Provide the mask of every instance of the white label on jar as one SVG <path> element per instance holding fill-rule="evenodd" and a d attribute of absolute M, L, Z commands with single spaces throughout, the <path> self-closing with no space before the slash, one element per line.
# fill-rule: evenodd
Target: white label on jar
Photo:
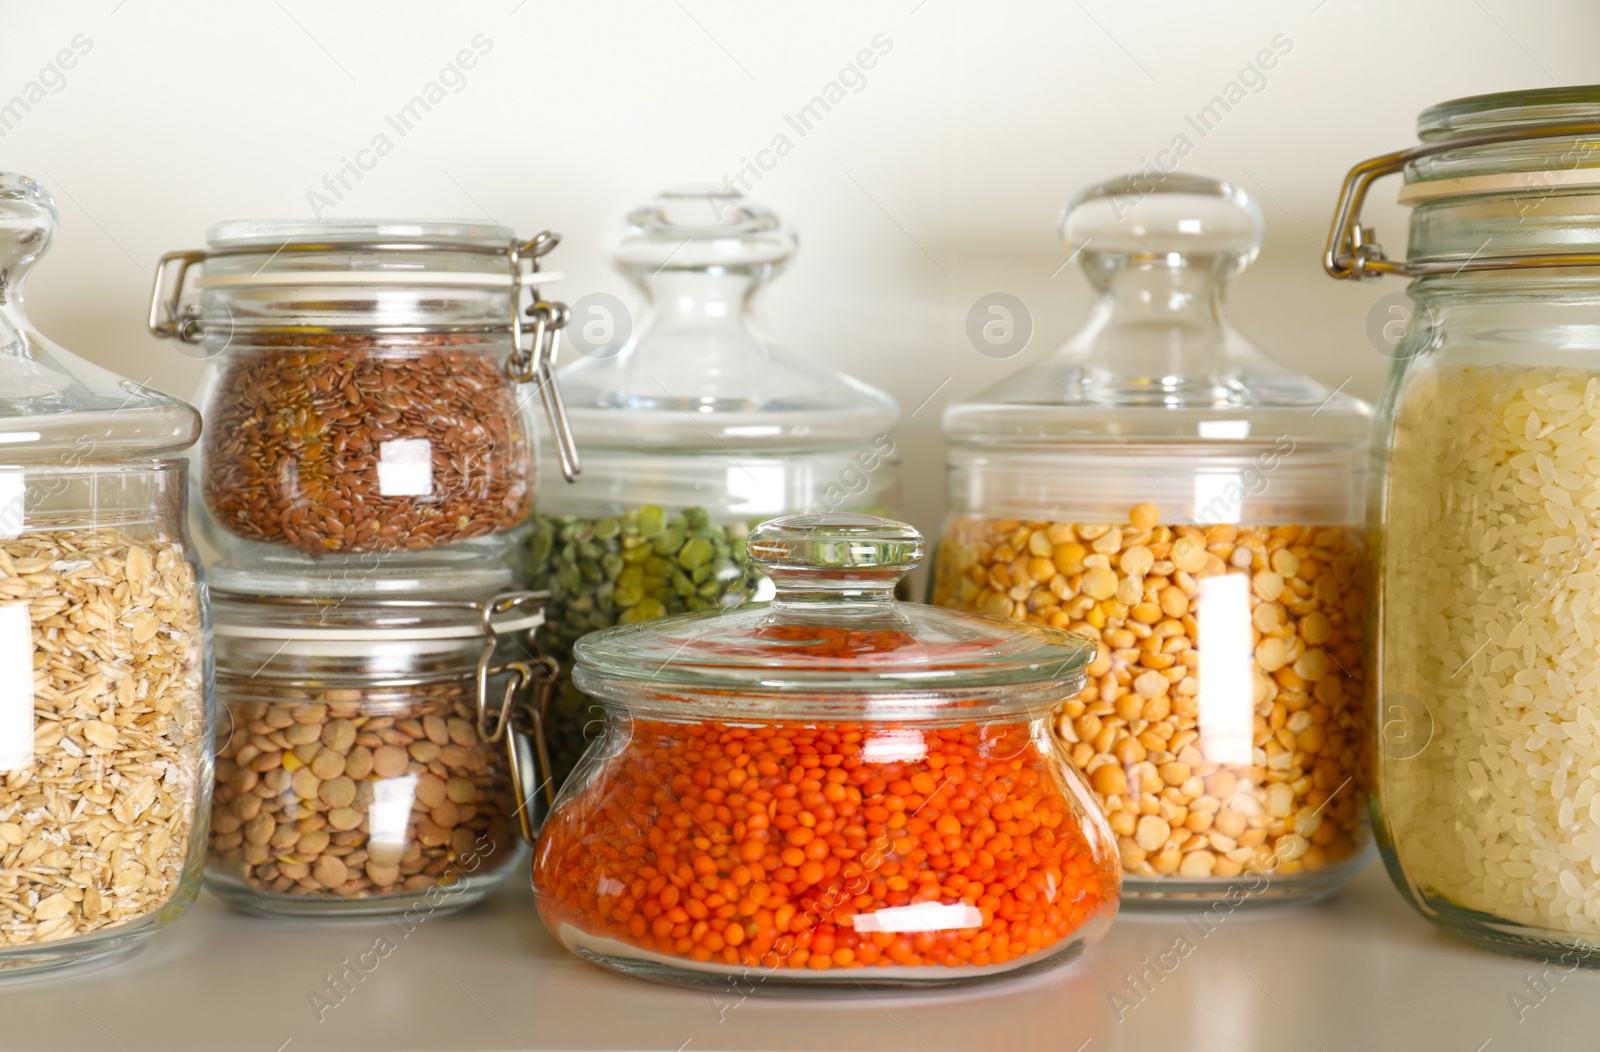
<path fill-rule="evenodd" d="M 1259 487 L 1253 491 L 1245 487 L 1239 472 L 1231 470 L 1215 470 L 1202 468 L 1194 477 L 1195 522 L 1206 525 L 1223 524 L 1236 524 L 1240 521 L 1242 506 L 1246 498 L 1260 491 Z"/>
<path fill-rule="evenodd" d="M 778 510 L 789 506 L 786 474 L 784 464 L 735 463 L 726 469 L 726 486 L 729 513 L 736 516 L 764 516 L 778 514 Z"/>
<path fill-rule="evenodd" d="M 0 471 L 0 538 L 14 538 L 22 533 L 25 525 L 24 504 L 26 487 L 24 473 L 19 470 Z"/>
<path fill-rule="evenodd" d="M 984 918 L 978 909 L 965 903 L 942 904 L 931 901 L 900 907 L 890 907 L 852 916 L 852 926 L 857 933 L 889 932 L 925 932 L 968 929 L 982 927 Z"/>
<path fill-rule="evenodd" d="M 402 853 L 407 846 L 407 833 L 410 816 L 415 802 L 417 775 L 410 774 L 381 780 L 373 784 L 373 800 L 368 811 L 369 844 L 376 846 L 391 848 Z"/>
<path fill-rule="evenodd" d="M 426 439 L 394 439 L 380 443 L 380 456 L 378 464 L 379 491 L 382 496 L 426 496 L 432 494 L 431 442 Z"/>
<path fill-rule="evenodd" d="M 928 752 L 922 731 L 892 728 L 873 731 L 873 736 L 863 743 L 862 761 L 869 764 L 917 762 L 923 759 Z"/>
<path fill-rule="evenodd" d="M 15 771 L 30 768 L 34 761 L 34 698 L 33 639 L 28 604 L 10 603 L 0 607 L 0 771 Z"/>
<path fill-rule="evenodd" d="M 1233 573 L 1199 579 L 1197 649 L 1199 653 L 1199 725 L 1202 750 L 1207 761 L 1219 764 L 1248 765 L 1252 762 L 1254 719 L 1254 679 L 1251 608 L 1249 603 L 1250 575 Z"/>

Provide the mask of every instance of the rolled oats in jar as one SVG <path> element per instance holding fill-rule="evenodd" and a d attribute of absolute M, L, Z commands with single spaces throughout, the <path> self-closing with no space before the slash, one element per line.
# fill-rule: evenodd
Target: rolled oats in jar
<path fill-rule="evenodd" d="M 182 914 L 196 895 L 210 785 L 211 688 L 205 653 L 205 594 L 184 522 L 186 464 L 181 454 L 199 435 L 199 415 L 189 405 L 83 362 L 35 331 L 22 309 L 21 285 L 55 230 L 56 209 L 46 190 L 27 177 L 0 172 L 0 487 L 0 976 L 99 958 L 125 948 Z"/>
<path fill-rule="evenodd" d="M 206 868 L 207 885 L 238 909 L 261 914 L 353 915 L 423 909 L 429 913 L 471 905 L 500 885 L 524 855 L 523 829 L 536 819 L 523 806 L 531 757 L 512 752 L 522 746 L 511 709 L 534 697 L 548 671 L 525 646 L 539 620 L 537 595 L 507 592 L 484 603 L 435 599 L 331 601 L 217 592 L 218 693 L 222 708 L 218 739 L 214 812 Z"/>
<path fill-rule="evenodd" d="M 542 398 L 555 436 L 560 473 L 571 479 L 578 466 L 553 373 L 566 307 L 540 299 L 538 283 L 558 277 L 541 271 L 538 260 L 560 240 L 547 232 L 523 244 L 505 228 L 480 224 L 387 220 L 313 225 L 287 221 L 234 221 L 212 227 L 206 250 L 164 256 L 152 306 L 151 330 L 209 359 L 197 397 L 208 424 L 196 460 L 200 529 L 220 555 L 219 567 L 321 582 L 309 594 L 345 592 L 352 581 L 378 582 L 401 575 L 452 574 L 471 590 L 483 584 L 473 576 L 506 560 L 525 530 L 535 505 L 537 457 L 533 391 Z"/>
<path fill-rule="evenodd" d="M 1371 854 L 1365 815 L 1364 635 L 1368 600 L 1363 497 L 1369 411 L 1363 403 L 1273 363 L 1221 320 L 1224 283 L 1253 260 L 1263 235 L 1260 210 L 1241 190 L 1225 182 L 1175 174 L 1157 186 L 1126 177 L 1089 189 L 1067 211 L 1062 232 L 1104 300 L 1084 331 L 1053 356 L 946 412 L 952 509 L 935 563 L 934 603 L 1050 625 L 1091 636 L 1101 645 L 1083 691 L 1057 711 L 1055 734 L 1087 775 L 1118 842 L 1129 905 L 1192 905 L 1197 901 L 1268 902 L 1316 897 L 1336 890 Z"/>

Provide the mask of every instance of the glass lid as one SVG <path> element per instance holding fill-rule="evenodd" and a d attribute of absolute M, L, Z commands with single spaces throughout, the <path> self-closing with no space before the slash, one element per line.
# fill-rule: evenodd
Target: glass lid
<path fill-rule="evenodd" d="M 5 446 L 4 459 L 11 463 L 48 463 L 70 468 L 79 464 L 177 453 L 195 442 L 200 432 L 199 412 L 182 401 L 77 358 L 38 332 L 25 313 L 22 288 L 34 263 L 44 254 L 57 227 L 58 211 L 48 192 L 33 179 L 13 173 L 0 173 L 0 443 Z"/>
<path fill-rule="evenodd" d="M 588 343 L 585 317 L 576 317 L 568 338 L 579 349 L 560 373 L 568 411 L 581 446 L 726 451 L 734 449 L 799 450 L 851 442 L 891 429 L 898 413 L 891 397 L 825 364 L 782 347 L 763 330 L 754 308 L 763 286 L 781 271 L 799 248 L 796 233 L 771 212 L 723 190 L 671 190 L 628 212 L 606 243 L 612 264 L 642 291 L 646 301 L 645 316 L 628 325 L 624 306 L 615 304 L 611 342 Z"/>
<path fill-rule="evenodd" d="M 896 601 L 895 586 L 924 556 L 921 535 L 904 523 L 859 514 L 793 515 L 765 522 L 751 533 L 747 550 L 774 582 L 775 599 L 726 611 L 708 611 L 610 628 L 581 638 L 575 646 L 577 684 L 587 692 L 636 708 L 644 690 L 681 687 L 745 695 L 796 692 L 788 697 L 833 692 L 957 697 L 959 691 L 1001 688 L 1026 695 L 1034 687 L 1047 704 L 1075 692 L 1096 649 L 1089 639 L 1043 626 Z"/>
<path fill-rule="evenodd" d="M 950 406 L 945 415 L 946 436 L 960 444 L 1047 448 L 1062 441 L 1115 442 L 1118 448 L 1202 441 L 1232 448 L 1274 444 L 1281 435 L 1312 442 L 1359 445 L 1368 439 L 1370 410 L 1363 402 L 1278 363 L 1258 349 L 1228 321 L 1223 304 L 1227 285 L 1257 258 L 1266 228 L 1259 206 L 1240 187 L 1222 180 L 1175 173 L 1160 177 L 1125 175 L 1087 189 L 1064 209 L 1060 231 L 1070 258 L 1076 258 L 1100 296 L 1084 326 L 1060 349 L 969 400 Z"/>

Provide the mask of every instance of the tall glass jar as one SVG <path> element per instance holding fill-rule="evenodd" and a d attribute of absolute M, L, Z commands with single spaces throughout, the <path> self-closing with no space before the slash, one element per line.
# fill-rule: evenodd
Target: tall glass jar
<path fill-rule="evenodd" d="M 235 570 L 301 581 L 310 594 L 441 588 L 441 578 L 478 593 L 524 537 L 535 499 L 536 436 L 527 381 L 535 381 L 553 426 L 562 475 L 578 470 L 554 378 L 554 360 L 565 308 L 539 298 L 539 260 L 559 239 L 547 233 L 523 244 L 502 226 L 388 220 L 351 222 L 233 221 L 211 227 L 207 249 L 164 256 L 153 293 L 151 330 L 193 344 L 208 363 L 196 396 L 207 424 L 196 462 L 200 534 L 215 550 L 223 584 Z M 193 296 L 184 294 L 186 274 L 202 267 Z"/>
<path fill-rule="evenodd" d="M 935 567 L 935 603 L 1068 628 L 1101 642 L 1085 689 L 1062 707 L 1055 726 L 1103 804 L 1120 846 L 1128 904 L 1192 906 L 1197 901 L 1262 902 L 1314 897 L 1334 890 L 1363 863 L 1369 840 L 1364 818 L 1362 647 L 1366 602 L 1362 513 L 1369 410 L 1363 403 L 1277 364 L 1250 345 L 1222 316 L 1223 290 L 1260 250 L 1264 222 L 1255 203 L 1231 183 L 1174 174 L 1155 184 L 1128 176 L 1089 189 L 1065 210 L 1062 231 L 1101 297 L 1085 327 L 1054 355 L 947 411 L 950 513 Z"/>
<path fill-rule="evenodd" d="M 57 209 L 44 189 L 27 177 L 0 172 L 0 663 L 0 976 L 97 958 L 126 947 L 181 914 L 197 894 L 211 784 L 211 689 L 204 586 L 185 528 L 186 450 L 199 436 L 200 416 L 187 404 L 84 362 L 38 334 L 23 311 L 22 283 L 56 231 Z"/>
<path fill-rule="evenodd" d="M 1325 263 L 1337 278 L 1396 273 L 1417 278 L 1407 290 L 1414 308 L 1381 404 L 1373 508 L 1377 589 L 1374 676 L 1377 720 L 1375 798 L 1379 847 L 1396 884 L 1423 916 L 1445 929 L 1492 948 L 1594 967 L 1600 932 L 1600 777 L 1600 712 L 1593 693 L 1600 684 L 1600 546 L 1600 250 L 1600 87 L 1495 94 L 1442 103 L 1418 118 L 1422 146 L 1364 163 L 1347 177 Z M 1388 260 L 1358 216 L 1372 180 L 1403 169 L 1402 202 L 1414 205 L 1406 258 Z"/>
<path fill-rule="evenodd" d="M 670 191 L 629 212 L 608 245 L 611 261 L 644 295 L 648 310 L 627 342 L 590 348 L 561 372 L 572 428 L 585 457 L 585 472 L 572 486 L 546 485 L 526 561 L 532 586 L 552 593 L 541 641 L 564 664 L 576 638 L 594 629 L 676 613 L 737 604 L 761 592 L 763 576 L 744 554 L 749 527 L 773 516 L 800 511 L 887 510 L 897 499 L 898 463 L 891 434 L 898 412 L 890 397 L 831 368 L 779 346 L 761 331 L 754 313 L 756 298 L 796 253 L 797 237 L 772 213 L 724 192 Z M 602 712 L 563 678 L 553 702 L 551 745 L 559 782 L 600 724 Z"/>
<path fill-rule="evenodd" d="M 921 560 L 921 537 L 903 524 L 863 515 L 788 516 L 756 527 L 748 551 L 776 585 L 773 601 L 611 628 L 578 642 L 576 679 L 606 706 L 606 728 L 558 797 L 535 850 L 534 885 L 541 918 L 569 950 L 604 966 L 680 985 L 709 986 L 739 997 L 757 991 L 953 985 L 1038 971 L 1074 959 L 1105 932 L 1118 906 L 1116 850 L 1104 819 L 1048 727 L 1052 706 L 1079 689 L 1094 648 L 1086 639 L 1046 628 L 895 601 L 895 583 Z"/>
<path fill-rule="evenodd" d="M 262 915 L 337 917 L 392 913 L 424 918 L 474 904 L 503 883 L 526 858 L 524 838 L 541 817 L 520 778 L 534 766 L 512 718 L 548 686 L 550 671 L 530 647 L 544 598 L 531 593 L 502 593 L 483 601 L 435 597 L 330 599 L 241 594 L 214 591 L 219 722 L 215 798 L 206 871 L 207 886 L 237 909 Z"/>

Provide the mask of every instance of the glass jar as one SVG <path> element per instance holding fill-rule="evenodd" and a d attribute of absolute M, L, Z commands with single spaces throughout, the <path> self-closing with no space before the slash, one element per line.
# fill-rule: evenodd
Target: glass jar
<path fill-rule="evenodd" d="M 1377 591 L 1373 670 L 1377 714 L 1375 800 L 1379 845 L 1393 881 L 1423 915 L 1442 928 L 1490 948 L 1593 966 L 1600 929 L 1600 803 L 1595 803 L 1598 719 L 1592 692 L 1600 680 L 1600 607 L 1593 599 L 1600 554 L 1600 258 L 1594 247 L 1600 201 L 1600 87 L 1495 94 L 1446 102 L 1419 118 L 1421 146 L 1362 164 L 1347 178 L 1325 264 L 1336 277 L 1396 273 L 1416 278 L 1407 291 L 1414 308 L 1381 404 L 1373 510 Z M 1407 258 L 1387 260 L 1358 214 L 1372 180 L 1403 169 L 1402 202 L 1413 205 Z"/>
<path fill-rule="evenodd" d="M 744 555 L 749 527 L 784 513 L 833 511 L 888 512 L 897 501 L 898 461 L 890 433 L 899 415 L 891 398 L 833 369 L 776 345 L 759 328 L 754 313 L 755 298 L 797 251 L 797 236 L 770 212 L 724 192 L 668 191 L 630 212 L 609 240 L 610 261 L 642 291 L 649 311 L 627 341 L 589 348 L 562 370 L 570 420 L 585 457 L 585 474 L 571 486 L 545 486 L 526 561 L 531 586 L 552 593 L 542 642 L 565 666 L 574 640 L 595 629 L 671 614 L 734 605 L 762 594 L 763 577 Z M 552 704 L 551 747 L 558 781 L 565 777 L 602 720 L 599 710 L 563 677 Z"/>
<path fill-rule="evenodd" d="M 944 985 L 1038 970 L 1074 958 L 1103 933 L 1117 910 L 1118 880 L 1115 843 L 1082 780 L 1048 729 L 1051 708 L 1080 689 L 1094 647 L 1085 639 L 1046 628 L 898 603 L 892 589 L 922 557 L 921 536 L 905 525 L 863 515 L 783 517 L 756 528 L 748 553 L 776 585 L 773 601 L 603 630 L 577 643 L 575 681 L 606 708 L 605 729 L 561 791 L 535 849 L 534 884 L 540 916 L 569 950 L 603 965 L 667 982 L 748 991 L 785 988 Z"/>
<path fill-rule="evenodd" d="M 934 602 L 1085 633 L 1102 644 L 1085 689 L 1062 707 L 1055 728 L 1101 800 L 1119 843 L 1129 904 L 1191 907 L 1198 901 L 1275 902 L 1329 894 L 1366 861 L 1362 642 L 1367 601 L 1362 521 L 1369 410 L 1364 404 L 1267 359 L 1226 322 L 1221 311 L 1225 285 L 1257 256 L 1265 227 L 1257 205 L 1230 183 L 1173 173 L 1154 185 L 1131 175 L 1090 188 L 1064 211 L 1062 232 L 1101 297 L 1085 327 L 1051 356 L 947 411 L 950 515 L 936 560 Z"/>
<path fill-rule="evenodd" d="M 504 563 L 523 535 L 535 498 L 536 434 L 524 381 L 536 380 L 554 429 L 562 474 L 578 470 L 552 372 L 565 307 L 539 299 L 539 259 L 560 240 L 548 232 L 522 244 L 503 226 L 389 220 L 354 222 L 232 221 L 211 227 L 206 250 L 164 256 L 152 296 L 151 331 L 197 345 L 208 364 L 196 396 L 208 423 L 196 463 L 201 535 L 217 551 L 221 584 L 239 569 L 313 582 L 312 592 L 348 590 L 350 581 L 400 590 L 438 589 L 441 575 L 481 592 L 479 573 Z M 187 271 L 203 266 L 194 297 L 184 294 Z M 523 319 L 522 290 L 531 288 L 533 301 Z"/>
<path fill-rule="evenodd" d="M 126 947 L 182 913 L 196 896 L 211 783 L 211 692 L 204 588 L 184 524 L 186 463 L 181 453 L 199 437 L 199 415 L 187 404 L 84 362 L 37 333 L 23 311 L 22 284 L 57 229 L 56 206 L 41 185 L 23 176 L 0 172 L 0 485 L 0 975 L 99 958 Z"/>
<path fill-rule="evenodd" d="M 390 913 L 427 916 L 472 905 L 501 885 L 526 859 L 524 838 L 536 821 L 523 780 L 533 766 L 525 742 L 511 726 L 511 713 L 547 685 L 552 669 L 531 650 L 543 596 L 505 592 L 483 603 L 435 598 L 334 600 L 214 592 L 217 685 L 222 717 L 218 733 L 215 800 L 206 871 L 206 885 L 236 909 L 263 915 L 345 916 Z"/>

